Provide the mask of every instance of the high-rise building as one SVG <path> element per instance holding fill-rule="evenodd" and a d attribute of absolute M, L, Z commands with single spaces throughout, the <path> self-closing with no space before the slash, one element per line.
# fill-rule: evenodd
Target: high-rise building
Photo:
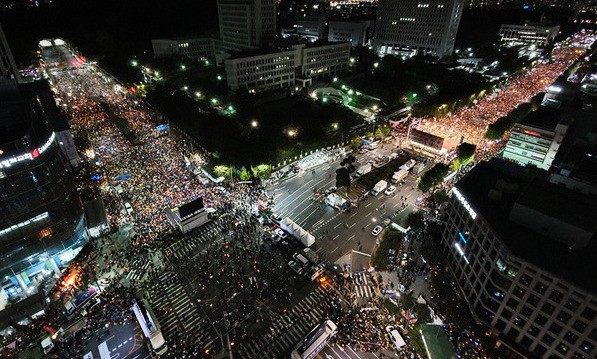
<path fill-rule="evenodd" d="M 597 352 L 597 282 L 595 278 L 595 256 L 597 252 L 595 212 L 597 213 L 596 197 L 548 181 L 547 172 L 496 159 L 478 165 L 456 184 L 445 212 L 446 222 L 443 239 L 449 267 L 454 275 L 464 297 L 477 320 L 491 328 L 493 333 L 497 335 L 501 345 L 520 355 L 511 358 L 594 358 Z"/>
<path fill-rule="evenodd" d="M 86 242 L 87 238 L 81 202 L 77 192 L 71 167 L 58 142 L 59 137 L 50 123 L 57 111 L 50 88 L 46 82 L 19 83 L 16 69 L 5 39 L 0 30 L 2 69 L 3 75 L 0 79 L 0 275 L 2 285 L 0 289 L 0 310 L 4 310 L 9 303 L 9 297 L 22 299 L 38 292 L 39 288 L 52 273 L 60 274 L 60 267 L 71 261 Z M 22 308 L 17 310 L 21 315 L 27 311 Z"/>
<path fill-rule="evenodd" d="M 275 41 L 276 35 L 276 0 L 218 0 L 219 28 L 223 46 L 225 50 L 240 50 L 254 48 L 266 47 Z"/>
<path fill-rule="evenodd" d="M 463 0 L 426 0 L 422 1 L 402 0 L 380 0 L 379 2 L 373 46 L 380 56 L 388 54 L 409 57 L 421 54 L 435 56 L 442 58 L 452 55 L 454 45 L 463 8 Z"/>

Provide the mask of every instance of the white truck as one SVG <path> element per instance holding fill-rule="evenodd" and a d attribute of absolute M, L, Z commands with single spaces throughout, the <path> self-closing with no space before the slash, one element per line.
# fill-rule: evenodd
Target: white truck
<path fill-rule="evenodd" d="M 375 184 L 375 185 L 371 191 L 371 195 L 375 196 L 386 189 L 388 185 L 387 181 L 383 180 L 382 180 Z"/>
<path fill-rule="evenodd" d="M 373 164 L 369 163 L 359 167 L 356 172 L 357 177 L 358 176 L 361 176 L 368 173 L 372 170 L 372 165 Z"/>
<path fill-rule="evenodd" d="M 335 193 L 330 193 L 326 198 L 326 203 L 332 207 L 336 209 L 340 209 L 347 201 L 347 200 Z"/>
<path fill-rule="evenodd" d="M 409 170 L 415 166 L 417 162 L 413 159 L 410 159 L 400 167 L 400 169 L 404 169 L 408 171 Z"/>
<path fill-rule="evenodd" d="M 403 180 L 408 176 L 409 172 L 407 169 L 405 169 L 401 168 L 401 169 L 393 174 L 392 179 L 391 178 L 392 183 L 396 183 Z"/>

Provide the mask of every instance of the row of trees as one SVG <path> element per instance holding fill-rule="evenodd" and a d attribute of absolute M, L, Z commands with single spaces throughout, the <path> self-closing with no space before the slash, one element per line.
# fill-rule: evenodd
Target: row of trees
<path fill-rule="evenodd" d="M 375 140 L 380 140 L 387 136 L 391 134 L 391 129 L 387 126 L 381 126 L 375 130 L 375 132 L 367 131 L 364 136 L 367 138 L 372 138 Z M 358 135 L 354 135 L 351 140 L 350 145 L 353 150 L 360 148 L 363 142 L 362 138 Z"/>
<path fill-rule="evenodd" d="M 252 178 L 267 179 L 271 174 L 271 165 L 267 164 L 261 164 L 255 167 L 251 166 L 248 170 L 246 167 L 237 168 L 233 166 L 218 165 L 213 168 L 214 173 L 219 177 L 224 177 L 225 180 L 238 179 L 242 181 L 250 180 Z"/>

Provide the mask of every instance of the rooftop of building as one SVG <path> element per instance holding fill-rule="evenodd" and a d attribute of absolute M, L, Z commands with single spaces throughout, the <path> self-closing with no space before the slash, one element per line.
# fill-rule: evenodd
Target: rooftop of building
<path fill-rule="evenodd" d="M 552 165 L 555 168 L 563 168 L 571 171 L 571 177 L 582 179 L 592 183 L 597 183 L 597 124 L 594 120 L 597 115 L 597 111 L 583 111 L 576 109 L 568 109 L 568 111 L 574 119 L 573 125 L 569 128 Z"/>
<path fill-rule="evenodd" d="M 520 125 L 530 126 L 530 127 L 552 131 L 555 131 L 556 127 L 559 123 L 566 124 L 570 124 L 572 118 L 558 108 L 549 107 L 545 106 L 540 106 L 537 110 L 530 113 L 526 116 L 523 119 L 520 123 Z"/>
<path fill-rule="evenodd" d="M 0 92 L 0 144 L 5 144 L 21 138 L 31 131 L 32 127 L 32 101 L 39 101 L 46 117 L 51 122 L 53 127 L 56 131 L 60 131 L 69 129 L 68 120 L 64 112 L 59 109 L 56 104 L 47 80 L 40 80 L 23 83 L 20 83 L 9 91 L 4 92 Z"/>
<path fill-rule="evenodd" d="M 230 57 L 227 59 L 239 59 L 243 58 L 254 57 L 288 51 L 292 51 L 294 46 L 298 46 L 302 45 L 306 48 L 314 48 L 326 46 L 331 45 L 348 44 L 348 42 L 330 42 L 326 40 L 320 40 L 313 42 L 305 41 L 298 39 L 291 38 L 293 39 L 284 39 L 280 40 L 277 47 L 263 48 L 247 50 L 232 52 Z"/>
<path fill-rule="evenodd" d="M 597 263 L 594 259 L 597 254 L 597 243 L 594 232 L 589 244 L 581 250 L 572 249 L 563 243 L 545 236 L 508 219 L 512 208 L 515 203 L 527 206 L 582 228 L 596 227 L 594 213 L 597 213 L 597 203 L 595 199 L 547 182 L 544 172 L 539 172 L 499 159 L 493 159 L 488 162 L 482 162 L 460 181 L 457 186 L 479 215 L 485 219 L 513 255 L 530 262 L 593 293 L 597 293 L 597 283 L 594 279 L 594 274 L 597 269 Z M 503 192 L 501 200 L 494 200 L 489 197 L 489 191 L 494 188 L 499 179 L 515 185 L 516 189 L 510 193 Z"/>
<path fill-rule="evenodd" d="M 25 100 L 17 98 L 3 98 L 0 101 L 0 145 L 6 144 L 24 136 L 28 133 L 31 127 L 31 120 L 29 114 L 29 106 Z"/>

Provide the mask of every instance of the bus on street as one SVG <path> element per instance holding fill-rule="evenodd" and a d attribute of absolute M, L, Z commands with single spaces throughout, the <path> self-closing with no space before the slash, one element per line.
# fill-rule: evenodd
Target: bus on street
<path fill-rule="evenodd" d="M 291 359 L 310 359 L 314 358 L 337 332 L 337 326 L 331 320 L 326 320 L 317 326 L 308 333 L 304 339 L 295 346 L 295 350 L 291 354 Z"/>

